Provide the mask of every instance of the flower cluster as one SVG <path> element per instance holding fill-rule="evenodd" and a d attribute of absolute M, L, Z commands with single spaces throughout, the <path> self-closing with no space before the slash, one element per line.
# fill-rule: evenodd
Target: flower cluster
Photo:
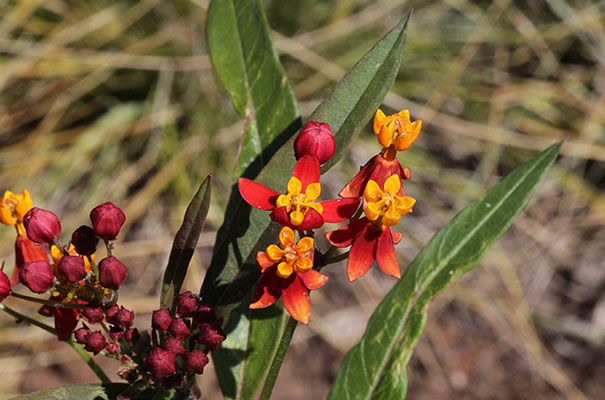
<path fill-rule="evenodd" d="M 307 325 L 310 317 L 309 291 L 323 286 L 329 278 L 318 271 L 319 266 L 314 267 L 314 240 L 309 231 L 321 227 L 325 222 L 336 223 L 350 220 L 347 225 L 326 235 L 329 242 L 335 247 L 351 247 L 348 258 L 347 269 L 348 278 L 352 282 L 366 273 L 375 261 L 384 272 L 397 278 L 401 277 L 394 246 L 402 239 L 402 235 L 389 229 L 399 222 L 400 218 L 412 210 L 415 200 L 405 195 L 401 181 L 411 178 L 409 169 L 402 167 L 396 157 L 397 152 L 408 149 L 419 133 L 422 121 L 411 122 L 409 112 L 405 110 L 388 117 L 379 109 L 375 116 L 373 129 L 384 149 L 364 165 L 359 172 L 339 193 L 340 199 L 317 201 L 321 193 L 320 176 L 320 166 L 331 158 L 335 150 L 335 140 L 328 124 L 312 121 L 305 125 L 293 143 L 297 162 L 284 194 L 242 177 L 238 182 L 239 191 L 243 199 L 256 208 L 271 211 L 270 218 L 283 227 L 278 236 L 279 245 L 270 245 L 265 252 L 257 252 L 257 264 L 262 275 L 253 295 L 250 308 L 255 309 L 269 307 L 281 297 L 285 308 L 293 318 Z M 353 217 L 361 203 L 364 215 L 363 219 Z M 300 240 L 296 243 L 294 231 L 298 231 Z"/>

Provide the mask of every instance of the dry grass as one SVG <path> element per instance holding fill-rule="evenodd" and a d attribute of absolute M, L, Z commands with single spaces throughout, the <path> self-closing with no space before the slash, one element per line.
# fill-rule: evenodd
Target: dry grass
<path fill-rule="evenodd" d="M 423 131 L 416 145 L 400 159 L 414 174 L 405 191 L 419 200 L 413 213 L 399 227 L 407 236 L 398 249 L 404 266 L 441 226 L 510 170 L 550 143 L 567 138 L 558 162 L 528 208 L 501 242 L 487 255 L 478 268 L 443 293 L 430 307 L 428 325 L 409 367 L 410 398 L 527 399 L 597 399 L 603 391 L 605 320 L 605 197 L 603 193 L 605 162 L 605 12 L 604 3 L 578 0 L 547 0 L 534 2 L 449 0 L 445 1 L 302 1 L 265 3 L 276 42 L 305 116 L 309 114 L 337 79 L 409 8 L 415 8 L 400 76 L 384 103 L 389 111 L 410 108 L 413 118 L 423 119 Z M 207 266 L 215 229 L 220 225 L 230 184 L 241 126 L 227 96 L 214 79 L 205 44 L 204 30 L 207 1 L 42 1 L 0 2 L 0 183 L 13 192 L 28 187 L 38 205 L 58 212 L 67 233 L 86 221 L 89 208 L 108 199 L 123 206 L 128 216 L 128 229 L 117 244 L 117 254 L 129 264 L 131 278 L 120 301 L 137 309 L 137 326 L 146 327 L 169 247 L 192 191 L 207 173 L 213 172 L 215 188 L 208 228 L 185 285 L 197 292 Z M 342 265 L 329 267 L 330 285 L 314 294 L 311 326 L 299 328 L 276 388 L 275 399 L 323 398 L 345 352 L 359 339 L 371 312 L 394 281 L 374 271 L 352 286 L 345 282 Z M 70 349 L 34 328 L 16 324 L 6 316 L 0 316 L 0 398 L 51 386 L 96 381 Z M 324 178 L 329 191 L 334 194 L 361 164 L 379 150 L 368 130 L 351 149 L 350 156 Z M 12 230 L 1 229 L 0 259 L 12 266 Z M 209 399 L 219 397 L 211 372 L 202 381 Z M 15 308 L 35 314 L 35 308 L 8 300 Z"/>

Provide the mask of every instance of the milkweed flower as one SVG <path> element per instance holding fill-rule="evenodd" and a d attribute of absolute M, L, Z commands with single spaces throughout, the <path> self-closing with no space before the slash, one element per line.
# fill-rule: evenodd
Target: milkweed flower
<path fill-rule="evenodd" d="M 309 292 L 322 286 L 327 282 L 328 277 L 313 269 L 313 253 L 314 239 L 310 237 L 303 237 L 297 244 L 294 240 L 294 233 L 292 229 L 285 227 L 279 233 L 280 246 L 274 245 L 267 247 L 266 252 L 257 252 L 257 263 L 262 275 L 254 294 L 249 308 L 254 309 L 265 308 L 273 304 L 281 297 L 286 309 L 294 319 L 305 324 L 309 324 L 310 314 L 310 305 Z"/>
<path fill-rule="evenodd" d="M 376 260 L 380 269 L 387 274 L 400 279 L 401 275 L 393 245 L 399 243 L 402 238 L 402 234 L 391 231 L 390 227 L 396 225 L 401 217 L 410 211 L 415 203 L 415 199 L 407 196 L 401 197 L 398 194 L 401 184 L 400 178 L 396 175 L 392 175 L 386 180 L 383 191 L 375 181 L 370 180 L 364 189 L 364 209 L 365 217 L 358 219 L 352 219 L 348 225 L 335 231 L 327 233 L 326 237 L 334 247 L 351 247 L 348 258 L 347 269 L 348 279 L 352 282 L 365 274 Z"/>

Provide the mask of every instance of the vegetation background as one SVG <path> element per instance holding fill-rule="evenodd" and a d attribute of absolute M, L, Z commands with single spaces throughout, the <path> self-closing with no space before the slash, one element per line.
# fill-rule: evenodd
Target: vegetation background
<path fill-rule="evenodd" d="M 262 1 L 280 54 L 304 115 L 309 115 L 343 73 L 412 7 L 405 58 L 396 82 L 384 103 L 387 114 L 409 107 L 413 119 L 424 120 L 420 139 L 399 158 L 413 175 L 405 190 L 419 202 L 398 227 L 406 236 L 397 249 L 403 267 L 442 225 L 517 165 L 553 142 L 568 137 L 560 158 L 528 208 L 474 270 L 443 293 L 430 307 L 427 327 L 409 366 L 409 399 L 587 399 L 602 396 L 605 370 L 605 87 L 605 2 L 584 0 L 492 1 L 312 0 Z M 209 219 L 183 288 L 198 291 L 210 259 L 211 249 L 230 190 L 242 123 L 213 73 L 205 42 L 206 0 L 96 0 L 25 0 L 0 3 L 0 190 L 29 188 L 36 205 L 55 211 L 62 220 L 65 242 L 73 230 L 87 221 L 91 207 L 110 200 L 124 208 L 128 221 L 113 253 L 129 265 L 129 279 L 121 291 L 121 303 L 137 311 L 136 326 L 145 329 L 158 302 L 159 284 L 173 236 L 181 222 L 186 205 L 206 173 L 213 173 L 213 196 Z M 375 269 L 351 286 L 340 264 L 325 269 L 332 280 L 326 288 L 313 293 L 311 325 L 299 327 L 274 391 L 276 399 L 324 398 L 345 353 L 361 336 L 370 313 L 395 282 Z M 62 385 L 97 381 L 75 352 L 46 333 L 2 315 L 0 319 L 0 398 Z M 334 195 L 379 147 L 368 127 L 352 147 L 348 157 L 324 177 L 324 195 Z M 6 227 L 0 230 L 0 261 L 12 270 L 14 231 Z M 200 383 L 208 399 L 221 397 L 210 365 Z M 7 298 L 11 306 L 34 315 L 37 308 Z M 118 364 L 101 360 L 110 375 Z"/>

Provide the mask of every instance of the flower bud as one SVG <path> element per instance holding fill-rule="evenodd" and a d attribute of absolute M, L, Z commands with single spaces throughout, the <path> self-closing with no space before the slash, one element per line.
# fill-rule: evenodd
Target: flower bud
<path fill-rule="evenodd" d="M 183 346 L 183 342 L 182 339 L 176 338 L 167 338 L 165 343 L 163 347 L 164 349 L 165 350 L 170 351 L 178 355 L 183 355 L 187 352 L 186 351 Z"/>
<path fill-rule="evenodd" d="M 137 328 L 130 328 L 125 331 L 123 338 L 126 342 L 132 344 L 132 343 L 136 343 L 140 339 L 140 335 Z"/>
<path fill-rule="evenodd" d="M 49 211 L 34 207 L 25 214 L 23 221 L 28 237 L 34 242 L 38 244 L 43 244 L 47 243 L 51 244 L 59 237 L 61 226 L 57 216 L 53 213 Z"/>
<path fill-rule="evenodd" d="M 180 374 L 176 374 L 178 375 L 173 375 L 165 378 L 161 380 L 160 384 L 164 389 L 169 390 L 176 388 L 182 387 L 185 383 L 185 381 L 182 375 Z M 196 398 L 201 398 L 201 396 L 197 397 L 193 397 Z"/>
<path fill-rule="evenodd" d="M 34 262 L 25 263 L 19 273 L 19 280 L 34 293 L 43 293 L 49 290 L 53 285 L 53 273 L 51 265 L 46 261 L 32 261 Z"/>
<path fill-rule="evenodd" d="M 127 271 L 126 266 L 113 256 L 109 256 L 101 260 L 98 267 L 99 271 L 99 283 L 106 288 L 117 290 L 125 280 L 127 275 Z"/>
<path fill-rule="evenodd" d="M 124 330 L 118 326 L 112 325 L 109 330 L 109 335 L 113 340 L 117 341 L 121 340 L 124 334 Z"/>
<path fill-rule="evenodd" d="M 124 329 L 128 328 L 132 325 L 134 318 L 134 312 L 123 307 L 122 306 L 116 316 L 116 320 L 119 326 Z"/>
<path fill-rule="evenodd" d="M 166 332 L 172 321 L 172 318 L 168 309 L 162 309 L 153 311 L 152 320 L 152 327 L 161 331 Z"/>
<path fill-rule="evenodd" d="M 92 352 L 96 355 L 107 346 L 107 342 L 106 338 L 98 331 L 90 333 L 86 338 L 85 346 L 84 347 L 86 351 Z"/>
<path fill-rule="evenodd" d="M 110 202 L 107 202 L 96 207 L 91 211 L 90 216 L 93 226 L 94 233 L 99 237 L 105 240 L 115 240 L 125 220 L 125 215 L 121 209 Z"/>
<path fill-rule="evenodd" d="M 82 257 L 78 256 L 63 256 L 59 262 L 58 267 L 59 272 L 64 275 L 67 280 L 72 283 L 78 282 L 84 278 L 87 274 L 84 261 Z"/>
<path fill-rule="evenodd" d="M 4 272 L 4 271 L 0 270 L 0 302 L 2 302 L 6 297 L 10 295 L 11 291 L 10 281 L 8 277 Z"/>
<path fill-rule="evenodd" d="M 90 329 L 86 327 L 82 327 L 74 331 L 74 339 L 76 343 L 82 344 L 86 343 L 86 340 L 90 333 Z"/>
<path fill-rule="evenodd" d="M 110 354 L 115 354 L 119 352 L 120 350 L 120 345 L 116 342 L 110 342 L 107 346 L 106 351 Z"/>
<path fill-rule="evenodd" d="M 168 330 L 175 338 L 183 340 L 190 335 L 190 331 L 185 322 L 182 318 L 174 318 L 170 324 Z"/>
<path fill-rule="evenodd" d="M 327 124 L 315 121 L 309 121 L 303 128 L 296 138 L 294 144 L 295 155 L 297 160 L 306 155 L 314 155 L 318 159 L 320 164 L 323 164 L 331 158 L 335 151 L 335 140 L 329 125 Z"/>
<path fill-rule="evenodd" d="M 213 326 L 207 323 L 203 323 L 199 325 L 199 335 L 196 341 L 201 344 L 205 346 L 209 350 L 213 351 L 219 346 L 221 342 L 225 340 L 226 336 L 221 327 L 217 325 Z"/>
<path fill-rule="evenodd" d="M 118 305 L 117 304 L 113 304 L 113 305 L 106 309 L 105 312 L 105 316 L 107 321 L 115 325 L 118 325 L 117 318 L 117 313 L 118 315 L 120 309 Z"/>
<path fill-rule="evenodd" d="M 199 324 L 204 323 L 213 323 L 211 324 L 217 323 L 217 318 L 215 314 L 213 309 L 209 306 L 204 304 L 200 304 L 197 309 L 193 317 L 194 321 Z"/>
<path fill-rule="evenodd" d="M 101 322 L 104 319 L 104 315 L 103 310 L 101 306 L 96 306 L 98 307 L 86 307 L 82 313 L 82 314 L 87 321 L 94 324 Z"/>
<path fill-rule="evenodd" d="M 96 250 L 97 245 L 99 241 L 99 238 L 95 236 L 95 234 L 92 228 L 83 224 L 72 233 L 71 241 L 77 253 L 83 256 L 89 256 L 93 254 Z"/>
<path fill-rule="evenodd" d="M 158 380 L 167 376 L 175 374 L 175 366 L 176 354 L 154 346 L 149 356 L 145 358 L 144 363 L 154 379 Z"/>
<path fill-rule="evenodd" d="M 193 295 L 191 291 L 187 291 L 182 293 L 177 296 L 177 314 L 183 317 L 191 317 L 194 313 L 196 311 L 198 300 L 197 296 Z"/>
<path fill-rule="evenodd" d="M 186 373 L 191 373 L 202 374 L 205 366 L 208 364 L 209 360 L 205 353 L 198 349 L 184 355 L 186 363 L 185 370 Z"/>

